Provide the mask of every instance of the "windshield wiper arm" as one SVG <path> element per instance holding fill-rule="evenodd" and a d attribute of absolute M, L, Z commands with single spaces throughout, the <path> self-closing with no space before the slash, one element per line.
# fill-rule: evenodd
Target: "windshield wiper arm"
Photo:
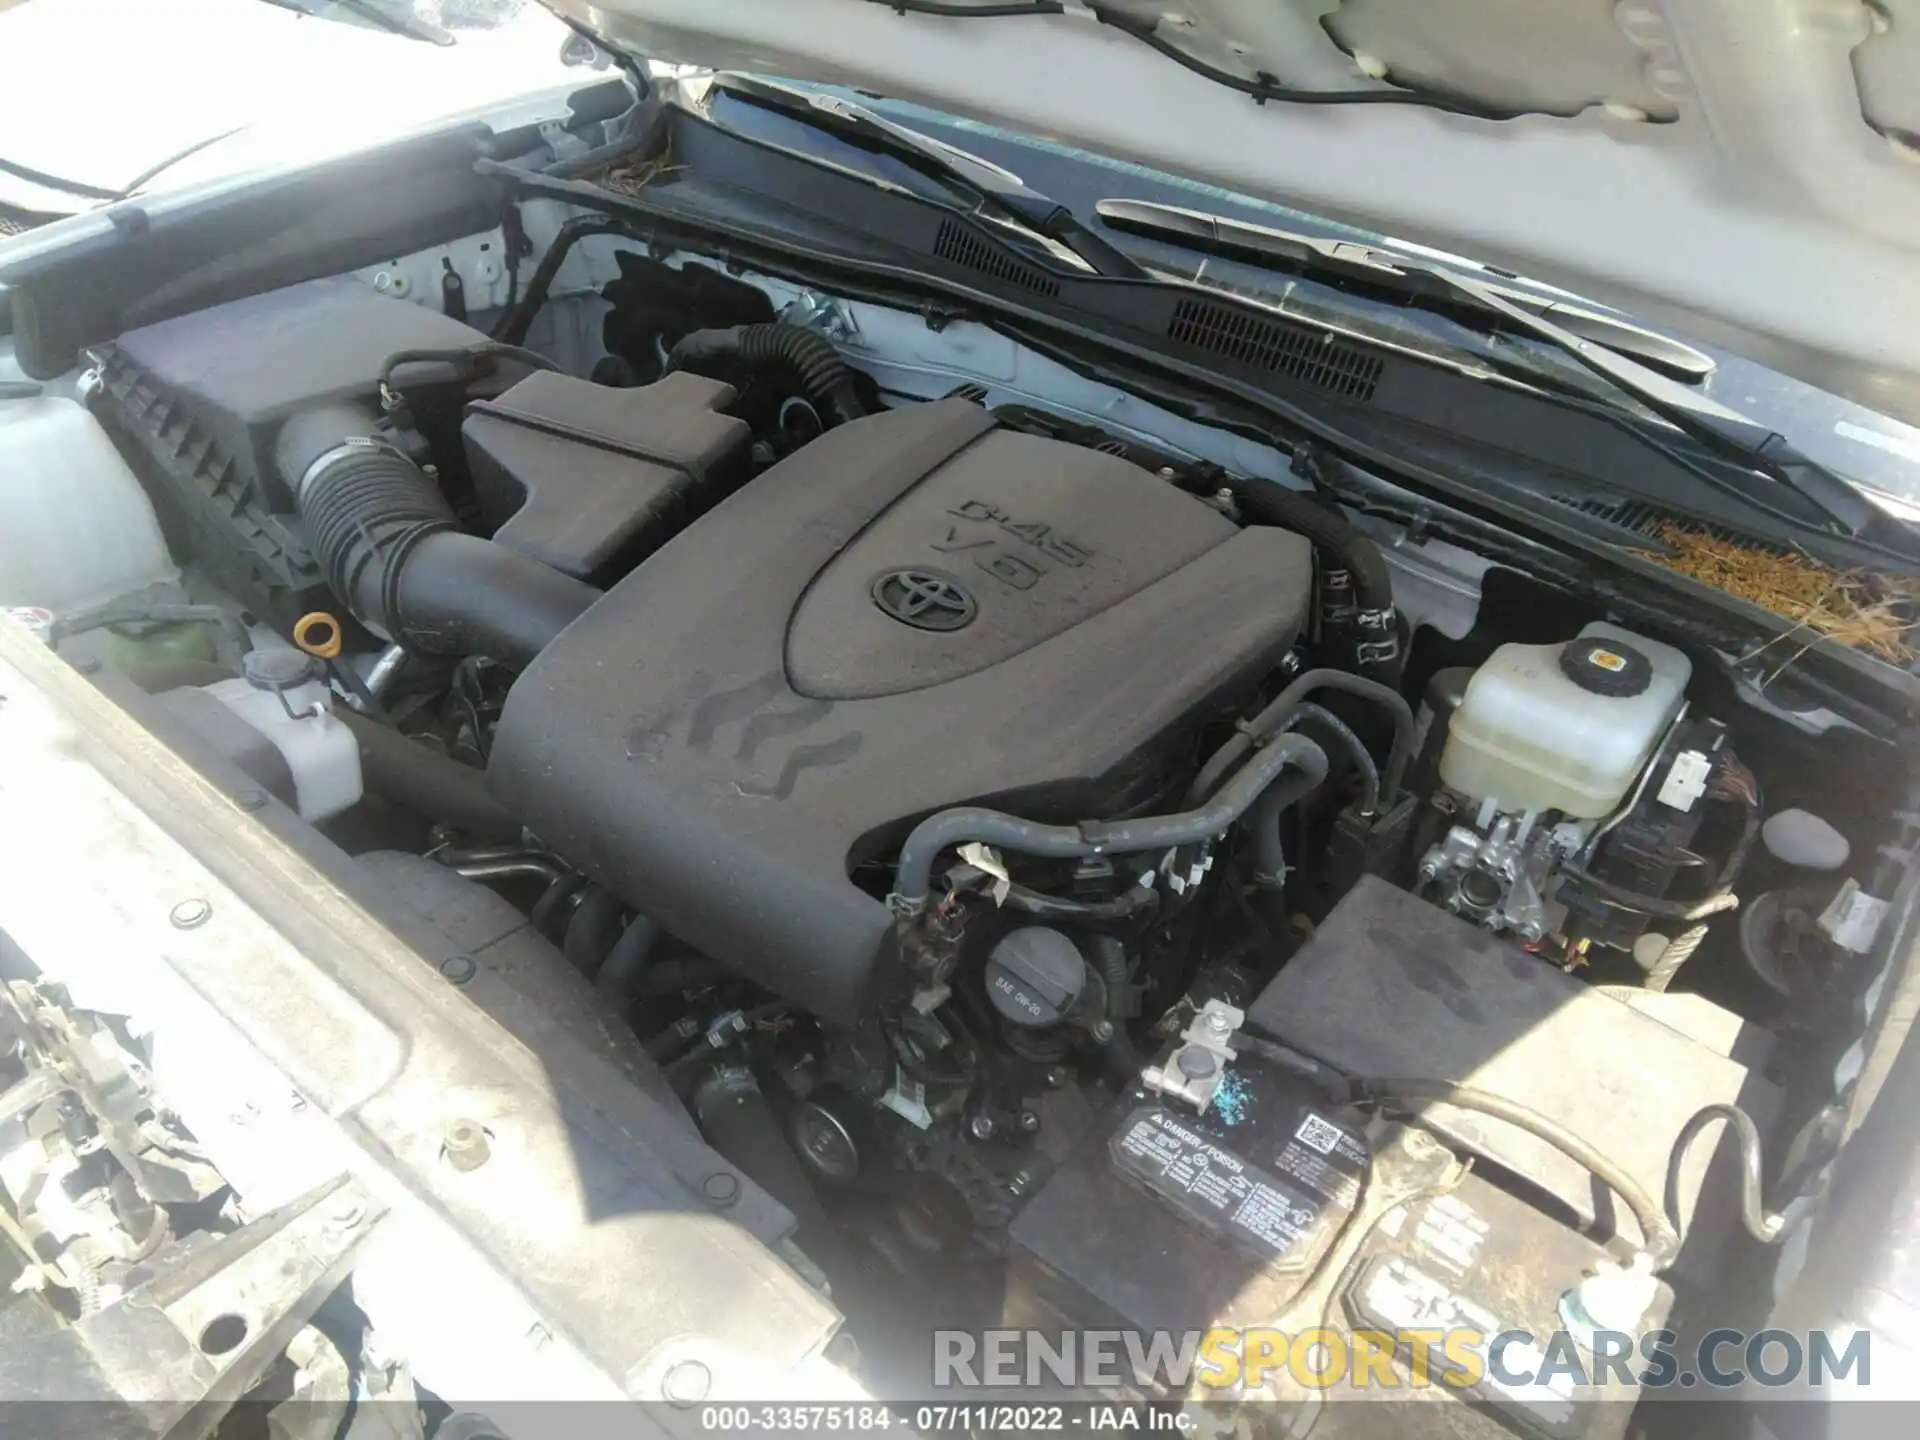
<path fill-rule="evenodd" d="M 1022 227 L 1065 248 L 1101 277 L 1147 279 L 1145 270 L 1129 256 L 1083 224 L 1066 206 L 1026 186 L 1016 175 L 984 159 L 886 119 L 837 96 L 800 90 L 737 74 L 716 76 L 716 86 L 736 99 L 781 113 L 867 150 L 885 154 L 945 184 L 971 193 Z"/>
<path fill-rule="evenodd" d="M 1671 368 L 1645 363 L 1653 357 L 1620 353 L 1629 337 L 1615 332 L 1605 344 L 1586 338 L 1552 318 L 1554 307 L 1531 311 L 1503 288 L 1358 243 L 1314 239 L 1232 218 L 1150 202 L 1105 199 L 1096 207 L 1102 219 L 1114 228 L 1315 278 L 1387 292 L 1417 307 L 1436 310 L 1467 323 L 1497 321 L 1568 356 L 1716 455 L 1767 478 L 1802 499 L 1849 537 L 1861 537 L 1881 517 L 1877 507 L 1849 483 L 1805 456 L 1776 431 L 1717 403 L 1671 377 Z M 1620 323 L 1636 345 L 1663 338 Z M 1574 311 L 1584 321 L 1608 319 L 1593 312 Z"/>
<path fill-rule="evenodd" d="M 1352 241 L 1309 236 L 1155 202 L 1109 199 L 1097 203 L 1096 211 L 1108 226 L 1193 248 L 1248 259 L 1267 268 L 1285 268 L 1320 279 L 1351 282 L 1365 288 L 1388 290 L 1401 299 L 1418 299 L 1423 307 L 1484 323 L 1487 306 L 1428 280 L 1413 261 Z M 1698 385 L 1711 377 L 1717 367 L 1713 358 L 1676 339 L 1600 311 L 1496 282 L 1481 283 L 1534 316 L 1547 318 L 1581 338 L 1593 341 L 1676 380 Z"/>
<path fill-rule="evenodd" d="M 1692 392 L 1654 372 L 1570 332 L 1544 317 L 1534 316 L 1475 280 L 1433 271 L 1457 292 L 1477 299 L 1518 328 L 1567 354 L 1709 449 L 1788 488 L 1849 537 L 1860 539 L 1883 513 L 1847 481 L 1810 458 L 1774 429 Z"/>
<path fill-rule="evenodd" d="M 248 128 L 241 125 L 196 140 L 147 167 L 120 189 L 106 189 L 50 175 L 0 159 L 0 169 L 32 184 L 85 199 L 111 203 L 131 199 L 146 185 L 170 168 Z"/>

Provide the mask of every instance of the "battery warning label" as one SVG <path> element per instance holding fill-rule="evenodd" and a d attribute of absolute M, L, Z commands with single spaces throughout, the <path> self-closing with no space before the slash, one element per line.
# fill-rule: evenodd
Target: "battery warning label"
<path fill-rule="evenodd" d="M 1329 1194 L 1312 1185 L 1291 1183 L 1194 1131 L 1161 1109 L 1138 1110 L 1118 1133 L 1113 1146 L 1114 1159 L 1122 1169 L 1179 1208 L 1278 1258 L 1305 1261 L 1337 1215 L 1328 1215 L 1329 1201 L 1343 1208 L 1352 1202 L 1347 1185 L 1339 1185 Z"/>

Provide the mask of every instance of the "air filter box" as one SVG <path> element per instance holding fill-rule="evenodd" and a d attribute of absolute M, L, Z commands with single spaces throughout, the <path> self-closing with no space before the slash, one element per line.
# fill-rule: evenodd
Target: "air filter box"
<path fill-rule="evenodd" d="M 254 296 L 131 331 L 102 349 L 96 413 L 129 451 L 177 553 L 191 555 L 252 608 L 285 628 L 306 611 L 338 607 L 293 512 L 292 477 L 279 476 L 273 450 L 288 416 L 328 402 L 365 401 L 371 415 L 386 358 L 407 350 L 462 350 L 485 343 L 483 333 L 431 310 L 379 294 L 353 279 L 326 279 Z"/>

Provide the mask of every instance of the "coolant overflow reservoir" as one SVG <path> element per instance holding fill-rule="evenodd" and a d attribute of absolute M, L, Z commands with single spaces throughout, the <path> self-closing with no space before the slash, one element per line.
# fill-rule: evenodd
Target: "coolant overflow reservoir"
<path fill-rule="evenodd" d="M 303 652 L 282 648 L 250 651 L 244 658 L 244 676 L 203 687 L 206 694 L 223 703 L 278 750 L 292 778 L 300 817 L 314 823 L 340 813 L 361 799 L 363 782 L 358 744 L 351 730 L 332 714 L 332 696 L 317 662 Z"/>
<path fill-rule="evenodd" d="M 1564 644 L 1502 646 L 1476 671 L 1450 724 L 1439 772 L 1446 785 L 1476 801 L 1492 800 L 1504 812 L 1560 811 L 1569 818 L 1599 818 L 1611 812 L 1626 797 L 1679 712 L 1691 672 L 1690 660 L 1678 649 L 1598 621 Z"/>

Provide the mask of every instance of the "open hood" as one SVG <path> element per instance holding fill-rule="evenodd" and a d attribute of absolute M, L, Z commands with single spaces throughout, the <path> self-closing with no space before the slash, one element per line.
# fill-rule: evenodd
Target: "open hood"
<path fill-rule="evenodd" d="M 1006 3 L 964 0 L 546 0 L 608 41 L 653 59 L 856 85 L 1297 207 L 1559 284 L 1911 422 L 1920 423 L 1920 0 L 1211 0 Z"/>

